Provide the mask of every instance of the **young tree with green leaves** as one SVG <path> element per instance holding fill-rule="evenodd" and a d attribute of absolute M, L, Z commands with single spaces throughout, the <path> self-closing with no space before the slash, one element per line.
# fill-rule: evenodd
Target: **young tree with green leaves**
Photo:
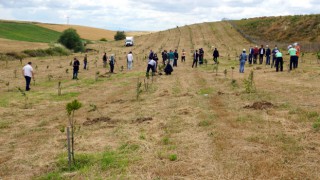
<path fill-rule="evenodd" d="M 71 50 L 74 50 L 74 52 L 84 52 L 84 46 L 82 41 L 80 37 L 76 31 L 75 29 L 69 28 L 62 32 L 62 34 L 59 39 L 58 42 L 65 46 L 67 48 Z"/>
<path fill-rule="evenodd" d="M 72 102 L 67 104 L 66 107 L 67 113 L 68 115 L 69 125 L 71 129 L 71 156 L 73 164 L 75 164 L 74 153 L 74 135 L 76 127 L 76 120 L 74 119 L 74 115 L 75 111 L 81 108 L 82 106 L 82 104 L 77 100 L 73 100 Z"/>
<path fill-rule="evenodd" d="M 116 36 L 115 34 L 114 38 L 117 42 L 118 40 L 122 40 L 126 39 L 126 36 L 124 31 L 117 31 Z"/>

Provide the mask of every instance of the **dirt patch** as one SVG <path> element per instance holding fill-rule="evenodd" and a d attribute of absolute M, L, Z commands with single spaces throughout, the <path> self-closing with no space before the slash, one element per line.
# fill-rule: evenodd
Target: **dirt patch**
<path fill-rule="evenodd" d="M 87 118 L 87 121 L 84 122 L 83 125 L 86 126 L 92 125 L 100 122 L 110 122 L 114 123 L 116 121 L 114 121 L 109 117 L 98 117 L 100 118 L 95 118 L 91 120 L 90 118 Z"/>
<path fill-rule="evenodd" d="M 141 123 L 147 121 L 151 121 L 154 119 L 151 117 L 139 117 L 141 118 L 137 118 L 134 122 Z"/>
<path fill-rule="evenodd" d="M 191 97 L 195 96 L 191 94 L 187 92 L 187 93 L 182 94 L 178 97 L 186 97 L 187 96 Z"/>
<path fill-rule="evenodd" d="M 126 102 L 126 100 L 120 99 L 116 100 L 111 101 L 112 104 L 117 103 L 122 104 Z"/>
<path fill-rule="evenodd" d="M 263 101 L 259 102 L 254 102 L 251 106 L 249 105 L 244 106 L 244 108 L 249 108 L 253 109 L 260 110 L 266 109 L 274 107 L 275 106 L 271 103 L 266 101 Z"/>
<path fill-rule="evenodd" d="M 221 95 L 226 94 L 220 91 L 219 90 L 217 94 L 220 95 Z"/>

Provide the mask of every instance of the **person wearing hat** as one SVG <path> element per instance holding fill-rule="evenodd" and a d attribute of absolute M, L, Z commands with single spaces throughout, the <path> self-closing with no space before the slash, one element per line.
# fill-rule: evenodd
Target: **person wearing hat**
<path fill-rule="evenodd" d="M 32 77 L 34 81 L 35 79 L 34 74 L 32 66 L 32 64 L 33 63 L 29 62 L 23 67 L 22 71 L 22 75 L 25 77 L 26 83 L 26 89 L 24 90 L 29 91 L 30 89 L 30 84 Z"/>
<path fill-rule="evenodd" d="M 244 73 L 244 69 L 245 63 L 247 60 L 247 56 L 246 51 L 247 50 L 243 49 L 242 53 L 239 58 L 240 64 L 239 72 L 242 73 Z"/>
<path fill-rule="evenodd" d="M 296 54 L 297 50 L 291 45 L 289 45 L 288 48 L 289 48 L 288 53 L 290 56 L 290 70 L 294 69 L 295 68 L 296 68 L 295 64 L 297 59 L 297 55 Z"/>

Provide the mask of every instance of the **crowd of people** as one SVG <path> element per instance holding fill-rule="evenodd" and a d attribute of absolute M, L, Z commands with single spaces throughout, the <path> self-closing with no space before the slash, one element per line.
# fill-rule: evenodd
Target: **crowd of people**
<path fill-rule="evenodd" d="M 259 49 L 258 46 L 248 48 L 250 49 L 247 55 L 245 48 L 239 56 L 240 65 L 239 70 L 240 73 L 244 73 L 244 69 L 246 61 L 250 64 L 263 64 L 265 59 L 265 65 L 270 65 L 271 67 L 276 69 L 276 72 L 283 71 L 283 55 L 277 45 L 271 50 L 267 44 L 265 47 L 262 44 Z M 166 75 L 170 75 L 173 71 L 173 68 L 178 66 L 179 53 L 178 53 L 177 49 L 168 51 L 164 49 L 161 53 L 163 69 Z M 289 69 L 292 70 L 298 68 L 299 57 L 301 52 L 299 43 L 294 43 L 288 46 L 288 52 L 286 53 L 290 55 Z M 147 76 L 151 70 L 153 76 L 158 71 L 159 67 L 159 59 L 157 54 L 150 50 L 148 57 L 147 68 L 146 72 Z M 26 80 L 26 91 L 30 91 L 30 84 L 31 78 L 35 78 L 34 77 L 33 69 L 30 62 L 23 67 L 22 73 Z M 200 65 L 204 63 L 204 52 L 203 47 L 194 51 L 192 57 L 192 68 L 197 68 L 198 64 Z M 105 69 L 109 60 L 110 69 L 110 73 L 114 73 L 114 67 L 116 62 L 114 54 L 111 54 L 109 58 L 105 52 L 102 58 L 103 66 Z M 80 62 L 75 56 L 73 63 L 73 75 L 72 79 L 78 79 L 78 74 L 80 66 Z M 133 62 L 134 58 L 131 50 L 127 55 L 127 69 L 132 70 L 133 66 Z M 212 52 L 212 56 L 214 64 L 218 64 L 219 52 L 216 47 Z M 186 51 L 183 49 L 181 53 L 181 61 L 182 63 L 186 62 Z M 87 69 L 87 63 L 88 61 L 86 53 L 83 62 L 84 64 L 83 69 Z"/>
<path fill-rule="evenodd" d="M 248 56 L 245 49 L 243 49 L 243 50 L 239 57 L 240 64 L 239 71 L 240 73 L 244 73 L 244 66 L 247 59 L 249 64 L 257 64 L 258 59 L 259 60 L 259 64 L 263 64 L 264 62 L 264 56 L 265 58 L 265 65 L 270 65 L 272 69 L 273 68 L 275 67 L 277 73 L 280 69 L 280 71 L 283 71 L 283 55 L 279 48 L 278 48 L 276 44 L 275 47 L 271 50 L 267 44 L 265 49 L 263 44 L 261 47 L 255 46 L 253 49 L 252 45 L 249 49 L 249 51 Z M 297 42 L 292 44 L 287 47 L 288 51 L 289 56 L 290 54 L 289 70 L 292 70 L 298 68 L 298 61 L 300 54 L 301 51 L 300 46 Z M 271 60 L 271 56 L 272 58 L 272 63 Z"/>

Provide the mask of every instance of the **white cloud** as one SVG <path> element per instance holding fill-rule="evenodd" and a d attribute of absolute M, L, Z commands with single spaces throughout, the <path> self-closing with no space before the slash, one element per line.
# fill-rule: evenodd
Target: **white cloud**
<path fill-rule="evenodd" d="M 15 20 L 14 16 L 11 14 L 13 14 L 11 10 L 9 9 L 4 8 L 0 3 L 0 10 L 1 14 L 0 12 L 1 16 L 0 14 L 0 19 L 13 20 Z"/>
<path fill-rule="evenodd" d="M 90 0 L 26 0 L 22 1 L 18 0 L 0 0 L 0 11 L 1 9 L 0 19 L 11 19 L 65 24 L 67 16 L 70 17 L 70 23 L 75 24 L 118 30 L 162 30 L 179 26 L 207 21 L 217 21 L 223 18 L 236 19 L 265 16 L 271 16 L 288 15 L 317 13 L 320 8 L 320 2 L 317 0 L 272 0 L 259 2 L 252 0 L 196 0 L 161 0 Z"/>

